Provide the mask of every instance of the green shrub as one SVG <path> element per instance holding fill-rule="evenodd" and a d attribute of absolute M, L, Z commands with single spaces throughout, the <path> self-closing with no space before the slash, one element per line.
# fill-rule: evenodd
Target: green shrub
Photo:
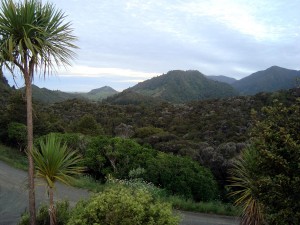
<path fill-rule="evenodd" d="M 156 201 L 147 191 L 139 189 L 131 189 L 120 186 L 116 186 L 107 189 L 103 192 L 93 197 L 89 200 L 84 202 L 79 202 L 76 206 L 68 223 L 68 225 L 83 225 L 81 224 L 90 225 L 98 224 L 105 225 L 175 225 L 179 224 L 179 218 L 173 214 L 171 206 L 168 204 Z"/>
<path fill-rule="evenodd" d="M 56 225 L 66 225 L 70 217 L 70 211 L 69 202 L 67 201 L 56 202 L 56 217 L 57 221 Z M 36 221 L 36 225 L 48 225 L 50 224 L 49 211 L 49 206 L 47 205 L 42 205 L 39 209 L 37 213 Z M 29 213 L 27 212 L 26 212 L 22 214 L 20 221 L 18 225 L 30 225 L 29 217 Z"/>
<path fill-rule="evenodd" d="M 145 168 L 147 172 L 144 177 L 145 180 L 153 183 L 157 186 L 164 188 L 169 191 L 172 195 L 174 194 L 183 196 L 187 198 L 192 198 L 197 201 L 205 201 L 216 200 L 218 193 L 218 189 L 217 184 L 210 170 L 198 164 L 198 163 L 187 157 L 182 157 L 164 153 L 160 152 L 157 157 L 153 158 L 147 162 L 147 167 Z"/>

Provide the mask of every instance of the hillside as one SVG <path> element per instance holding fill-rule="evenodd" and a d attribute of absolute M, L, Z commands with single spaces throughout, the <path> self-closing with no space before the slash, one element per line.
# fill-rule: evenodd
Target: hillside
<path fill-rule="evenodd" d="M 235 78 L 227 77 L 229 76 L 217 75 L 208 75 L 210 76 L 205 76 L 209 79 L 216 81 L 223 82 L 228 84 L 232 84 L 237 81 Z"/>
<path fill-rule="evenodd" d="M 94 89 L 87 93 L 82 93 L 83 96 L 91 100 L 96 101 L 100 101 L 108 97 L 118 93 L 118 91 L 117 91 L 112 88 L 108 86 L 105 86 L 100 88 Z"/>
<path fill-rule="evenodd" d="M 233 83 L 232 86 L 238 90 L 242 94 L 248 95 L 252 95 L 261 92 L 273 92 L 279 90 L 288 89 L 293 88 L 297 86 L 297 78 L 300 79 L 300 71 L 293 70 L 282 68 L 277 66 L 273 66 L 265 70 L 256 72 L 244 78 Z"/>
<path fill-rule="evenodd" d="M 40 88 L 35 85 L 32 85 L 32 95 L 34 100 L 37 101 L 48 104 L 65 101 L 66 100 L 76 98 L 83 98 L 82 96 L 78 94 L 68 93 L 57 90 L 58 91 L 54 91 L 44 88 Z"/>
<path fill-rule="evenodd" d="M 220 82 L 211 80 L 207 78 L 201 73 L 199 71 L 191 70 L 188 71 L 174 70 L 160 76 L 155 77 L 140 83 L 129 89 L 140 94 L 157 98 L 167 101 L 175 103 L 180 103 L 197 100 L 221 98 L 239 95 L 236 91 L 229 85 L 225 83 Z"/>

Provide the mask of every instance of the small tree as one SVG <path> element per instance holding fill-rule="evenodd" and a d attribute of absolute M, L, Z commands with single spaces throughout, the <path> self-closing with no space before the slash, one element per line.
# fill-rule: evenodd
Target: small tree
<path fill-rule="evenodd" d="M 55 134 L 49 134 L 44 142 L 42 139 L 39 144 L 39 148 L 32 152 L 32 154 L 36 167 L 36 175 L 42 178 L 46 183 L 48 188 L 49 194 L 49 207 L 50 225 L 54 225 L 56 220 L 54 204 L 53 197 L 53 190 L 55 186 L 55 181 L 60 181 L 68 185 L 73 176 L 78 174 L 83 171 L 83 167 L 80 166 L 81 160 L 80 156 L 74 151 L 72 152 L 68 151 L 66 144 L 61 142 L 61 139 L 55 136 Z"/>

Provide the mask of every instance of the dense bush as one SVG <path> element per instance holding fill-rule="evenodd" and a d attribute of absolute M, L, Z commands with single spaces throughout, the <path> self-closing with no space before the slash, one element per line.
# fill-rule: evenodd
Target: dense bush
<path fill-rule="evenodd" d="M 85 154 L 85 164 L 92 175 L 99 179 L 103 179 L 110 174 L 117 178 L 124 179 L 128 178 L 129 172 L 140 167 L 145 169 L 143 176 L 145 180 L 166 189 L 171 193 L 180 195 L 197 200 L 208 200 L 215 199 L 217 194 L 217 185 L 210 171 L 201 166 L 196 162 L 189 158 L 177 156 L 160 152 L 150 148 L 145 148 L 134 141 L 129 139 L 100 137 L 93 138 L 89 144 Z"/>
<path fill-rule="evenodd" d="M 175 225 L 180 223 L 178 217 L 174 216 L 171 206 L 169 204 L 158 202 L 146 191 L 138 189 L 135 190 L 119 186 L 115 186 L 115 187 L 107 189 L 103 192 L 94 196 L 90 200 L 83 202 L 79 202 L 76 206 L 68 223 L 68 225 L 83 225 L 81 224 L 90 225 L 98 224 L 107 225 Z"/>

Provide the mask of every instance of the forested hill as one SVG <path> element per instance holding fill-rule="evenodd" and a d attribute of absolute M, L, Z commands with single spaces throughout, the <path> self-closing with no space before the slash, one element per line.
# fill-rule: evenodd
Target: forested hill
<path fill-rule="evenodd" d="M 92 90 L 87 93 L 82 93 L 83 96 L 91 100 L 98 101 L 100 101 L 110 96 L 114 95 L 118 93 L 118 91 L 117 91 L 112 88 L 108 86 L 105 86 L 100 88 L 94 89 Z"/>
<path fill-rule="evenodd" d="M 231 86 L 225 83 L 220 82 L 211 80 L 207 78 L 201 73 L 199 71 L 193 70 L 184 71 L 180 70 L 174 70 L 160 76 L 155 77 L 140 83 L 128 89 L 144 95 L 159 98 L 163 100 L 175 103 L 181 103 L 196 100 L 223 98 L 238 95 L 238 92 L 234 90 Z"/>
<path fill-rule="evenodd" d="M 244 78 L 233 83 L 232 86 L 238 90 L 242 94 L 248 95 L 252 95 L 261 92 L 273 92 L 279 90 L 288 89 L 296 87 L 299 82 L 297 79 L 300 79 L 300 71 L 287 69 L 276 66 L 273 66 L 265 70 L 256 72 Z"/>

